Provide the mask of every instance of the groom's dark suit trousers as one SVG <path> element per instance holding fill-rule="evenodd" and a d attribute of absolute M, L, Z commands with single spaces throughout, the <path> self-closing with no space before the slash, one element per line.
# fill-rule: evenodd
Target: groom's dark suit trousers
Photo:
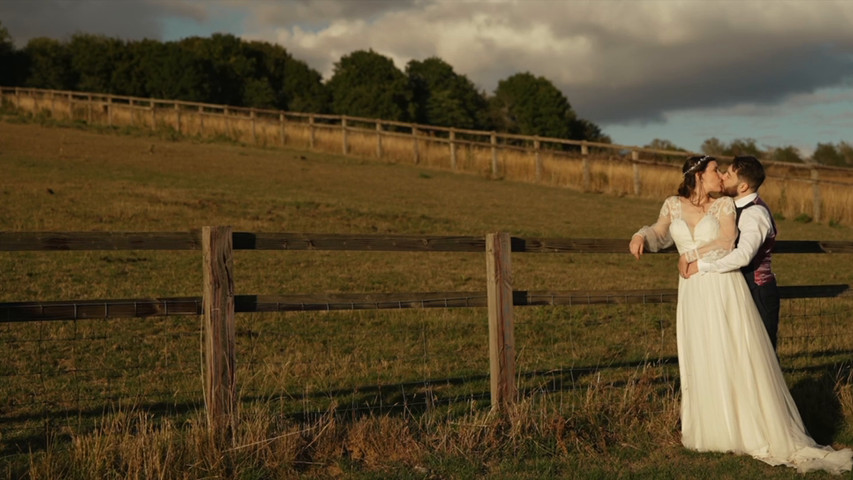
<path fill-rule="evenodd" d="M 780 298 L 778 288 L 775 279 L 763 285 L 756 285 L 753 272 L 744 272 L 745 279 L 775 351 L 777 344 L 777 339 L 780 305 Z"/>

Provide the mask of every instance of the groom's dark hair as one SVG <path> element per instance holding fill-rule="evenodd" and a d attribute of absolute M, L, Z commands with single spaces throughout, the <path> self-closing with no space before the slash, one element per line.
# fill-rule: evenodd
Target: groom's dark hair
<path fill-rule="evenodd" d="M 766 176 L 763 166 L 755 156 L 736 156 L 730 166 L 737 175 L 739 179 L 748 185 L 752 190 L 757 191 L 764 181 Z"/>

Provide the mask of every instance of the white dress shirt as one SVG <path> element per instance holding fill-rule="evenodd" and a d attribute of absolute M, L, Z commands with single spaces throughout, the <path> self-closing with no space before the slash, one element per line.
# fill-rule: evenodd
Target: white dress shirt
<path fill-rule="evenodd" d="M 738 223 L 738 227 L 740 234 L 736 247 L 727 255 L 715 261 L 709 262 L 702 259 L 698 259 L 698 269 L 700 273 L 717 272 L 727 272 L 739 269 L 749 264 L 756 255 L 772 230 L 772 221 L 768 209 L 759 206 L 758 208 L 747 208 L 742 211 Z M 735 206 L 739 208 L 750 203 L 758 197 L 758 193 L 753 193 L 735 200 Z"/>

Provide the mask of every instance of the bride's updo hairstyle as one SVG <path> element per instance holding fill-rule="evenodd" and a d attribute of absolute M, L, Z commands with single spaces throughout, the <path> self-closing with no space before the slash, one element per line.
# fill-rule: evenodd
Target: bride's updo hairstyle
<path fill-rule="evenodd" d="M 716 160 L 714 157 L 709 156 L 690 156 L 685 162 L 682 169 L 683 175 L 682 181 L 677 190 L 679 196 L 689 199 L 696 188 L 696 178 L 695 174 L 704 171 L 709 163 Z"/>

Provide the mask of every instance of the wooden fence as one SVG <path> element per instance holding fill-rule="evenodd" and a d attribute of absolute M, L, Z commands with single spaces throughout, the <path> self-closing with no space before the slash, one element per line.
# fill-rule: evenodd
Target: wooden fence
<path fill-rule="evenodd" d="M 231 227 L 205 227 L 199 231 L 170 233 L 68 232 L 0 232 L 0 251 L 165 250 L 202 250 L 203 268 L 203 297 L 82 300 L 0 303 L 0 322 L 16 322 L 186 315 L 202 315 L 203 387 L 209 429 L 223 442 L 228 442 L 235 428 L 236 394 L 235 313 L 328 310 L 481 307 L 488 308 L 491 405 L 498 410 L 514 401 L 518 393 L 515 383 L 515 345 L 513 327 L 513 307 L 535 305 L 644 304 L 676 302 L 676 289 L 601 291 L 535 291 L 513 290 L 510 253 L 626 253 L 627 239 L 545 239 L 512 237 L 506 233 L 494 233 L 481 237 L 402 236 L 232 232 Z M 303 250 L 439 252 L 486 253 L 486 292 L 368 293 L 260 296 L 234 293 L 233 250 Z M 853 253 L 853 242 L 778 241 L 774 253 L 824 254 Z M 848 297 L 852 295 L 849 285 L 780 286 L 782 298 Z"/>
<path fill-rule="evenodd" d="M 0 87 L 0 96 L 5 103 L 13 105 L 16 109 L 37 115 L 47 110 L 52 118 L 65 118 L 112 127 L 134 125 L 152 129 L 169 128 L 181 135 L 219 136 L 254 144 L 263 144 L 270 137 L 280 146 L 291 144 L 294 132 L 307 133 L 307 144 L 299 146 L 353 155 L 351 138 L 353 134 L 375 136 L 375 151 L 370 154 L 381 160 L 387 156 L 387 138 L 401 139 L 410 145 L 409 155 L 413 163 L 418 164 L 424 155 L 423 150 L 436 145 L 446 148 L 451 170 L 459 168 L 459 153 L 462 148 L 474 148 L 490 153 L 492 177 L 499 176 L 499 152 L 517 151 L 532 155 L 536 183 L 543 180 L 543 158 L 545 154 L 579 158 L 582 163 L 582 178 L 580 187 L 589 192 L 593 181 L 591 158 L 597 152 L 631 165 L 633 172 L 633 194 L 640 195 L 643 190 L 641 166 L 680 167 L 683 160 L 690 152 L 662 150 L 634 146 L 443 127 L 347 116 L 305 113 L 104 94 L 11 87 Z M 823 211 L 821 185 L 853 187 L 853 182 L 841 182 L 824 178 L 833 175 L 853 178 L 853 169 L 810 164 L 802 164 L 761 160 L 765 165 L 802 173 L 795 176 L 767 176 L 787 181 L 806 183 L 812 186 L 812 219 L 821 221 Z M 320 143 L 316 134 L 323 132 L 337 132 L 340 144 Z"/>

